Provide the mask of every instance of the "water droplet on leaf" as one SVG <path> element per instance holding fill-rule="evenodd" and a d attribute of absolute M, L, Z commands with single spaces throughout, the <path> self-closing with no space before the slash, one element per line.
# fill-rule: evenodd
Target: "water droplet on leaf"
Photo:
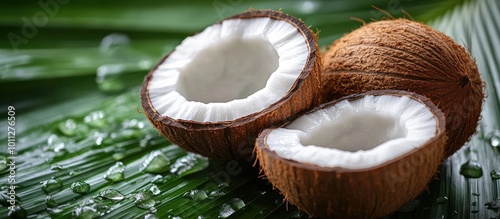
<path fill-rule="evenodd" d="M 462 167 L 460 169 L 460 174 L 466 177 L 471 178 L 480 178 L 483 174 L 482 166 L 478 161 L 474 160 L 470 160 L 460 166 Z"/>
<path fill-rule="evenodd" d="M 157 184 L 161 184 L 165 182 L 165 181 L 162 175 L 156 175 L 151 181 L 152 183 Z"/>
<path fill-rule="evenodd" d="M 182 157 L 176 160 L 174 164 L 171 167 L 171 171 L 169 172 L 179 175 L 180 177 L 194 173 L 203 170 L 207 168 L 209 164 L 208 158 L 202 156 L 197 154 L 192 153 L 188 153 L 188 155 Z"/>
<path fill-rule="evenodd" d="M 116 162 L 115 165 L 111 166 L 107 171 L 104 177 L 107 180 L 111 182 L 119 182 L 124 180 L 124 173 L 125 167 L 122 162 L 118 161 L 120 162 Z"/>
<path fill-rule="evenodd" d="M 67 174 L 70 176 L 76 176 L 80 174 L 79 170 L 74 170 L 72 171 L 71 171 Z"/>
<path fill-rule="evenodd" d="M 500 170 L 492 170 L 490 173 L 490 175 L 493 180 L 497 180 L 500 179 Z"/>
<path fill-rule="evenodd" d="M 105 128 L 108 124 L 108 123 L 105 118 L 105 115 L 103 111 L 96 111 L 92 112 L 84 117 L 84 122 L 89 125 L 96 128 Z"/>
<path fill-rule="evenodd" d="M 0 155 L 0 172 L 6 170 L 8 168 L 7 161 L 7 157 L 6 157 L 2 155 Z"/>
<path fill-rule="evenodd" d="M 184 195 L 184 197 L 187 197 L 193 200 L 194 201 L 199 201 L 207 199 L 208 197 L 205 191 L 203 190 L 193 190 L 186 192 Z"/>
<path fill-rule="evenodd" d="M 445 196 L 441 196 L 441 197 L 436 198 L 436 203 L 439 204 L 445 204 L 448 200 L 449 199 Z"/>
<path fill-rule="evenodd" d="M 58 205 L 56 201 L 54 200 L 52 196 L 46 196 L 45 201 L 46 206 L 50 208 L 57 207 Z"/>
<path fill-rule="evenodd" d="M 77 123 L 72 119 L 67 119 L 67 120 L 60 122 L 58 126 L 59 131 L 63 134 L 67 136 L 73 136 L 77 134 Z"/>
<path fill-rule="evenodd" d="M 51 166 L 51 170 L 56 171 L 62 170 L 64 168 L 60 165 L 56 164 Z"/>
<path fill-rule="evenodd" d="M 62 212 L 62 210 L 58 207 L 49 207 L 46 209 L 49 214 L 58 214 Z"/>
<path fill-rule="evenodd" d="M 488 133 L 487 139 L 489 142 L 491 146 L 496 147 L 500 146 L 500 130 L 496 130 L 494 131 L 489 134 Z"/>
<path fill-rule="evenodd" d="M 144 128 L 145 127 L 145 123 L 142 121 L 137 120 L 139 119 L 129 119 L 131 120 L 126 120 L 122 122 L 122 128 L 125 129 L 133 129 L 140 130 Z"/>
<path fill-rule="evenodd" d="M 155 206 L 156 202 L 151 196 L 149 193 L 145 192 L 138 192 L 140 193 L 136 193 L 134 197 L 135 197 L 135 202 L 134 202 L 137 207 L 143 209 L 149 209 Z"/>
<path fill-rule="evenodd" d="M 62 151 L 65 148 L 66 144 L 64 140 L 62 138 L 55 134 L 51 134 L 47 140 L 47 145 L 49 150 L 52 150 L 57 153 L 58 152 Z"/>
<path fill-rule="evenodd" d="M 212 199 L 226 195 L 225 194 L 225 193 L 221 191 L 216 190 L 211 192 L 210 191 L 209 197 Z"/>
<path fill-rule="evenodd" d="M 91 135 L 94 140 L 96 145 L 101 145 L 103 143 L 104 139 L 106 139 L 108 137 L 108 133 L 97 131 L 93 131 Z"/>
<path fill-rule="evenodd" d="M 145 216 L 144 214 L 144 219 L 160 219 L 154 214 L 146 214 Z"/>
<path fill-rule="evenodd" d="M 147 156 L 143 162 L 141 169 L 141 171 L 143 171 L 147 173 L 164 173 L 169 171 L 170 164 L 170 160 L 160 151 L 154 151 L 147 155 Z"/>
<path fill-rule="evenodd" d="M 62 190 L 62 181 L 58 180 L 60 179 L 51 178 L 51 179 L 44 181 L 41 182 L 42 186 L 42 189 L 46 194 L 58 192 Z"/>
<path fill-rule="evenodd" d="M 90 189 L 90 185 L 89 184 L 85 182 L 77 181 L 78 182 L 73 182 L 70 187 L 71 190 L 75 193 L 79 194 L 83 194 L 87 193 Z"/>
<path fill-rule="evenodd" d="M 246 206 L 242 199 L 236 198 L 232 198 L 234 199 L 229 200 L 229 202 L 223 204 L 219 213 L 219 218 L 227 218 L 238 210 Z"/>
<path fill-rule="evenodd" d="M 150 189 L 148 190 L 154 195 L 158 195 L 162 192 L 161 191 L 156 185 L 151 185 Z"/>
<path fill-rule="evenodd" d="M 102 39 L 98 49 L 102 52 L 114 52 L 121 47 L 126 46 L 129 44 L 130 40 L 127 36 L 123 34 L 113 33 L 106 36 Z"/>
<path fill-rule="evenodd" d="M 125 197 L 124 195 L 117 190 L 113 189 L 108 189 L 101 191 L 98 196 L 105 199 L 110 200 L 114 202 L 118 202 L 122 201 Z"/>
<path fill-rule="evenodd" d="M 77 207 L 75 209 L 72 213 L 73 218 L 82 219 L 88 219 L 97 218 L 104 215 L 105 213 L 109 211 L 110 207 L 107 206 L 100 203 L 96 203 L 94 199 L 88 199 L 83 202 Z"/>

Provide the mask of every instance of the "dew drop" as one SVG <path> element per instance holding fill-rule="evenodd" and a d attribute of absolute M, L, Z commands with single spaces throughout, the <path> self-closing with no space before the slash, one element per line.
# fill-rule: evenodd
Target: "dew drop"
<path fill-rule="evenodd" d="M 220 197 L 225 195 L 225 193 L 221 191 L 216 190 L 209 193 L 209 198 L 213 199 L 216 198 Z"/>
<path fill-rule="evenodd" d="M 439 204 L 445 204 L 448 200 L 449 199 L 445 196 L 441 196 L 441 197 L 436 198 L 436 203 Z"/>
<path fill-rule="evenodd" d="M 164 173 L 169 171 L 170 169 L 170 160 L 160 151 L 153 151 L 145 158 L 142 165 L 141 170 L 147 173 Z"/>
<path fill-rule="evenodd" d="M 77 123 L 72 119 L 67 119 L 67 120 L 60 122 L 58 126 L 59 131 L 63 134 L 67 136 L 73 136 L 77 134 Z"/>
<path fill-rule="evenodd" d="M 204 200 L 208 198 L 208 196 L 204 190 L 192 190 L 185 193 L 184 196 L 185 197 L 192 199 L 194 201 L 199 201 Z"/>
<path fill-rule="evenodd" d="M 74 193 L 81 194 L 85 194 L 90 190 L 90 186 L 89 184 L 85 182 L 77 181 L 78 182 L 73 182 L 70 187 L 70 188 Z"/>
<path fill-rule="evenodd" d="M 229 184 L 225 182 L 218 184 L 218 188 L 221 189 L 228 188 L 229 186 Z"/>
<path fill-rule="evenodd" d="M 41 182 L 42 186 L 42 189 L 46 194 L 58 192 L 62 190 L 62 181 L 59 181 L 61 180 L 55 178 L 51 178 L 51 179 L 44 181 Z"/>
<path fill-rule="evenodd" d="M 149 212 L 155 214 L 157 211 L 158 210 L 154 207 L 151 207 L 149 210 Z M 158 201 L 157 203 L 159 203 Z"/>
<path fill-rule="evenodd" d="M 146 214 L 145 216 L 144 214 L 144 219 L 160 219 L 154 214 Z"/>
<path fill-rule="evenodd" d="M 139 208 L 144 209 L 149 209 L 155 206 L 156 202 L 151 196 L 149 193 L 144 192 L 140 192 L 135 194 L 135 200 L 134 204 Z"/>
<path fill-rule="evenodd" d="M 488 140 L 491 146 L 496 147 L 500 146 L 500 130 L 497 130 L 493 131 L 489 134 L 488 135 L 486 139 Z"/>
<path fill-rule="evenodd" d="M 27 211 L 25 209 L 18 205 L 15 205 L 13 208 L 13 210 L 10 210 L 8 213 L 8 217 L 12 218 L 21 219 L 27 218 Z"/>
<path fill-rule="evenodd" d="M 101 191 L 98 196 L 105 199 L 110 200 L 114 202 L 118 202 L 122 201 L 125 197 L 124 195 L 117 190 L 113 189 L 108 189 Z"/>
<path fill-rule="evenodd" d="M 108 124 L 108 123 L 105 118 L 105 115 L 103 111 L 95 111 L 88 114 L 88 115 L 84 117 L 84 122 L 89 125 L 95 128 L 105 128 Z"/>
<path fill-rule="evenodd" d="M 58 214 L 62 212 L 62 210 L 58 207 L 50 207 L 46 209 L 49 214 Z"/>
<path fill-rule="evenodd" d="M 104 139 L 108 137 L 108 133 L 96 131 L 93 131 L 91 135 L 94 140 L 95 144 L 98 145 L 102 145 L 102 144 L 104 140 Z"/>
<path fill-rule="evenodd" d="M 51 170 L 56 171 L 62 170 L 64 168 L 60 165 L 56 164 L 51 166 Z"/>
<path fill-rule="evenodd" d="M 95 202 L 94 199 L 88 199 L 83 202 L 77 207 L 75 209 L 72 213 L 73 218 L 82 219 L 86 219 L 97 218 L 104 215 L 105 213 L 109 211 L 110 208 L 108 206 L 98 203 Z"/>
<path fill-rule="evenodd" d="M 80 174 L 79 170 L 73 170 L 69 172 L 68 175 L 71 176 L 76 176 Z"/>
<path fill-rule="evenodd" d="M 165 182 L 165 181 L 162 175 L 156 175 L 151 181 L 152 183 L 157 184 L 161 184 Z"/>
<path fill-rule="evenodd" d="M 500 179 L 500 170 L 492 170 L 490 173 L 490 175 L 493 180 L 497 180 Z"/>
<path fill-rule="evenodd" d="M 236 198 L 234 198 L 223 204 L 219 213 L 219 218 L 227 218 L 238 210 L 246 206 L 242 199 Z"/>
<path fill-rule="evenodd" d="M 102 52 L 113 52 L 117 49 L 121 47 L 126 46 L 129 44 L 130 40 L 127 36 L 123 34 L 113 33 L 104 37 L 101 41 L 99 46 L 99 50 Z"/>
<path fill-rule="evenodd" d="M 52 196 L 46 196 L 45 201 L 46 206 L 50 208 L 53 208 L 58 206 L 57 202 L 54 200 Z"/>
<path fill-rule="evenodd" d="M 59 136 L 55 134 L 51 134 L 47 140 L 47 145 L 50 150 L 52 150 L 57 153 L 58 152 L 62 151 L 65 148 L 66 144 L 63 140 L 63 139 L 59 137 Z"/>
<path fill-rule="evenodd" d="M 466 177 L 471 178 L 480 178 L 483 174 L 482 166 L 481 165 L 478 161 L 474 160 L 470 160 L 460 166 L 460 174 Z"/>
<path fill-rule="evenodd" d="M 152 184 L 149 190 L 153 195 L 158 195 L 162 192 L 161 191 L 157 186 L 153 184 L 153 186 Z"/>
<path fill-rule="evenodd" d="M 140 130 L 144 128 L 145 127 L 145 123 L 144 122 L 137 119 L 129 119 L 131 120 L 126 120 L 122 122 L 122 128 L 125 129 L 133 129 Z"/>
<path fill-rule="evenodd" d="M 208 158 L 202 156 L 197 154 L 192 153 L 188 153 L 188 155 L 182 157 L 176 160 L 174 164 L 171 167 L 171 171 L 169 172 L 176 174 L 180 176 L 183 176 L 191 174 L 202 170 L 207 168 L 209 164 Z"/>
<path fill-rule="evenodd" d="M 111 182 L 119 182 L 124 180 L 124 173 L 125 167 L 122 162 L 119 161 L 114 164 L 116 165 L 111 166 L 107 171 L 104 177 L 107 180 Z"/>
<path fill-rule="evenodd" d="M 6 170 L 8 168 L 7 161 L 7 157 L 6 157 L 2 155 L 0 155 L 0 172 Z"/>

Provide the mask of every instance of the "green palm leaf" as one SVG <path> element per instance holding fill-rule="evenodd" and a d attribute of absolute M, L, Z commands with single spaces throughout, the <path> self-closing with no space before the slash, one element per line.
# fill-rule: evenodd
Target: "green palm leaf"
<path fill-rule="evenodd" d="M 188 153 L 169 143 L 153 129 L 140 111 L 139 87 L 145 74 L 162 56 L 170 51 L 184 38 L 223 18 L 243 11 L 251 7 L 259 9 L 281 9 L 300 18 L 313 28 L 320 30 L 320 43 L 323 48 L 343 34 L 361 25 L 352 19 L 364 20 L 390 18 L 381 9 L 397 17 L 411 16 L 416 20 L 427 22 L 466 46 L 476 58 L 489 95 L 485 105 L 479 133 L 465 147 L 442 164 L 439 178 L 430 184 L 429 192 L 425 192 L 412 203 L 388 218 L 499 218 L 500 181 L 490 177 L 490 172 L 500 169 L 499 148 L 490 146 L 499 144 L 500 95 L 500 51 L 500 3 L 494 0 L 460 1 L 349 1 L 345 0 L 333 1 L 207 1 L 171 2 L 155 0 L 143 1 L 54 1 L 40 1 L 48 7 L 29 1 L 3 1 L 0 5 L 0 39 L 0 80 L 2 124 L 7 124 L 8 106 L 14 106 L 16 115 L 16 202 L 25 211 L 19 210 L 10 217 L 22 217 L 23 211 L 29 218 L 90 218 L 98 216 L 111 218 L 308 218 L 284 201 L 282 197 L 265 179 L 261 179 L 252 161 L 213 161 Z M 0 152 L 0 205 L 0 218 L 8 215 L 8 151 L 6 146 Z M 477 179 L 467 178 L 460 174 L 460 166 L 471 159 L 476 160 L 482 165 L 483 176 Z M 0 130 L 0 145 L 8 145 L 7 128 Z"/>

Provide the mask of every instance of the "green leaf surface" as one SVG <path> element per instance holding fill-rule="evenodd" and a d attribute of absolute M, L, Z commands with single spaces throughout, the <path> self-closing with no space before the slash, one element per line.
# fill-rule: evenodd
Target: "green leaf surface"
<path fill-rule="evenodd" d="M 442 164 L 439 175 L 417 199 L 387 218 L 500 218 L 500 181 L 497 174 L 500 169 L 500 75 L 500 2 L 493 0 L 436 1 L 376 0 L 347 1 L 243 1 L 159 1 L 48 0 L 44 1 L 0 1 L 0 90 L 3 94 L 0 100 L 1 123 L 7 125 L 8 106 L 14 106 L 16 119 L 15 129 L 16 159 L 8 159 L 8 129 L 0 129 L 0 205 L 0 219 L 8 216 L 9 171 L 7 164 L 12 160 L 16 162 L 16 201 L 20 208 L 10 213 L 11 217 L 47 218 L 156 218 L 308 218 L 283 198 L 259 173 L 252 160 L 230 161 L 214 161 L 189 153 L 170 143 L 151 126 L 141 111 L 139 89 L 142 79 L 152 66 L 186 37 L 219 20 L 250 8 L 282 10 L 300 18 L 314 29 L 320 30 L 320 46 L 326 47 L 337 38 L 362 24 L 358 21 L 393 17 L 410 17 L 425 22 L 449 35 L 468 48 L 476 59 L 488 93 L 478 134 L 468 144 Z M 464 169 L 467 162 L 476 164 L 476 169 Z M 469 179 L 463 175 L 479 176 L 478 164 L 483 176 Z M 53 3 L 48 10 L 39 4 Z"/>

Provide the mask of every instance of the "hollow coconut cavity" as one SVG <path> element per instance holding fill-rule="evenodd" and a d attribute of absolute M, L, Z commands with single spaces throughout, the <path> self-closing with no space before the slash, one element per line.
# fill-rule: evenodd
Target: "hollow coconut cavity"
<path fill-rule="evenodd" d="M 312 216 L 324 218 L 378 218 L 395 211 L 414 198 L 424 189 L 435 173 L 443 158 L 446 139 L 444 115 L 434 104 L 424 97 L 416 94 L 402 91 L 389 91 L 383 90 L 348 96 L 337 101 L 324 104 L 279 128 L 266 129 L 258 137 L 255 150 L 262 170 L 271 183 L 285 195 L 286 199 Z"/>
<path fill-rule="evenodd" d="M 251 155 L 254 141 L 259 132 L 268 127 L 281 124 L 288 118 L 316 104 L 319 98 L 319 71 L 322 67 L 315 36 L 303 22 L 289 15 L 274 11 L 256 11 L 252 10 L 224 20 L 207 28 L 198 34 L 187 38 L 167 56 L 146 76 L 141 93 L 142 105 L 149 120 L 172 142 L 186 149 L 209 157 L 222 159 L 245 158 Z"/>

